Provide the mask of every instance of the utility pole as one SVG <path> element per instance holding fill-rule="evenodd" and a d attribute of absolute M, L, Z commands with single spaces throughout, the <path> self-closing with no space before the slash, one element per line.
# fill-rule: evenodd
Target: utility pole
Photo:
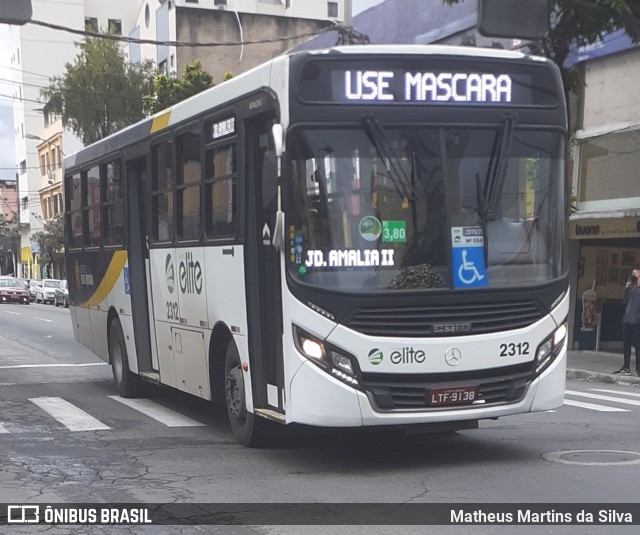
<path fill-rule="evenodd" d="M 338 44 L 342 45 L 369 44 L 369 37 L 355 30 L 352 25 L 353 16 L 352 15 L 352 0 L 344 0 L 344 21 L 337 29 L 339 35 Z"/>

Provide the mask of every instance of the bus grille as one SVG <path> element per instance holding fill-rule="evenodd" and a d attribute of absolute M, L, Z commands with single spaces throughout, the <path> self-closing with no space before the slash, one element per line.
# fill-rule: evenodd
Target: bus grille
<path fill-rule="evenodd" d="M 544 313 L 535 301 L 519 301 L 521 302 L 467 305 L 463 304 L 410 307 L 382 307 L 359 309 L 344 322 L 346 326 L 360 333 L 375 336 L 434 337 L 488 333 L 521 328 L 531 325 L 543 317 Z"/>
<path fill-rule="evenodd" d="M 457 408 L 482 407 L 502 403 L 513 403 L 521 400 L 534 377 L 533 363 L 503 368 L 470 372 L 439 374 L 406 375 L 365 373 L 362 377 L 364 387 L 376 410 L 385 411 L 430 410 L 449 410 Z M 449 406 L 433 408 L 428 405 L 428 392 L 433 388 L 456 387 L 459 386 L 477 386 L 479 404 Z"/>

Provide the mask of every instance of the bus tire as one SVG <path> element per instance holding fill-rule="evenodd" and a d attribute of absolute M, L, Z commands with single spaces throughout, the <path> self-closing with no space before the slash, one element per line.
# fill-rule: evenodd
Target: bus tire
<path fill-rule="evenodd" d="M 131 372 L 128 365 L 128 357 L 122 328 L 119 319 L 115 318 L 111 323 L 109 330 L 108 345 L 109 356 L 112 369 L 115 386 L 120 396 L 124 398 L 138 397 L 141 391 L 142 383 L 139 377 Z"/>
<path fill-rule="evenodd" d="M 227 347 L 225 358 L 225 384 L 224 391 L 228 417 L 233 435 L 238 443 L 247 447 L 258 447 L 264 444 L 266 422 L 248 411 L 246 407 L 246 395 L 244 384 L 243 372 L 239 355 L 236 345 L 231 341 Z"/>

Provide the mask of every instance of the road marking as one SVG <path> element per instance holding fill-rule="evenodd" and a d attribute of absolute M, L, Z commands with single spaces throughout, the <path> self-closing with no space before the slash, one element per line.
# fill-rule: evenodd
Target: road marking
<path fill-rule="evenodd" d="M 574 406 L 576 407 L 594 410 L 602 412 L 631 412 L 627 409 L 623 409 L 619 408 L 600 405 L 565 399 L 564 401 L 564 405 Z"/>
<path fill-rule="evenodd" d="M 28 399 L 33 403 L 49 414 L 71 431 L 84 431 L 107 430 L 111 428 L 104 424 L 81 409 L 61 398 L 55 397 L 41 397 Z"/>
<path fill-rule="evenodd" d="M 49 322 L 51 323 L 54 321 L 52 320 L 39 317 L 34 317 L 34 319 L 37 319 L 45 322 Z"/>
<path fill-rule="evenodd" d="M 4 311 L 8 314 L 10 314 L 20 316 L 21 314 L 16 312 L 8 311 Z"/>
<path fill-rule="evenodd" d="M 640 406 L 640 401 L 632 400 L 621 398 L 615 397 L 576 391 L 566 390 L 566 394 L 570 394 L 585 397 L 592 399 L 607 401 L 624 404 L 636 406 Z"/>
<path fill-rule="evenodd" d="M 590 390 L 599 392 L 617 394 L 636 397 L 640 397 L 640 393 L 623 392 L 614 390 L 602 389 L 590 389 Z"/>
<path fill-rule="evenodd" d="M 3 422 L 0 422 L 0 434 L 7 433 L 9 433 L 8 429 L 6 427 Z"/>
<path fill-rule="evenodd" d="M 123 398 L 119 396 L 108 396 L 111 398 L 136 410 L 169 427 L 184 427 L 205 426 L 205 425 L 155 402 L 148 399 L 140 398 L 133 399 L 127 398 Z"/>
<path fill-rule="evenodd" d="M 100 366 L 109 365 L 105 362 L 101 362 L 99 363 L 82 363 L 74 364 L 70 363 L 52 364 L 30 364 L 12 365 L 0 366 L 0 369 L 7 369 L 30 368 L 34 368 L 57 367 L 79 367 Z"/>

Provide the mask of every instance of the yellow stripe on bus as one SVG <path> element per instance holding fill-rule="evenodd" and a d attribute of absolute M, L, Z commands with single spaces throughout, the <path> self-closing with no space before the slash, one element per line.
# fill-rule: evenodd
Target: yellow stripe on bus
<path fill-rule="evenodd" d="M 153 119 L 150 131 L 152 133 L 156 132 L 168 127 L 170 118 L 170 110 L 158 116 Z"/>
<path fill-rule="evenodd" d="M 86 302 L 78 305 L 83 308 L 91 308 L 101 303 L 112 290 L 120 276 L 127 261 L 127 251 L 116 251 L 113 256 L 103 278 L 91 297 Z"/>

